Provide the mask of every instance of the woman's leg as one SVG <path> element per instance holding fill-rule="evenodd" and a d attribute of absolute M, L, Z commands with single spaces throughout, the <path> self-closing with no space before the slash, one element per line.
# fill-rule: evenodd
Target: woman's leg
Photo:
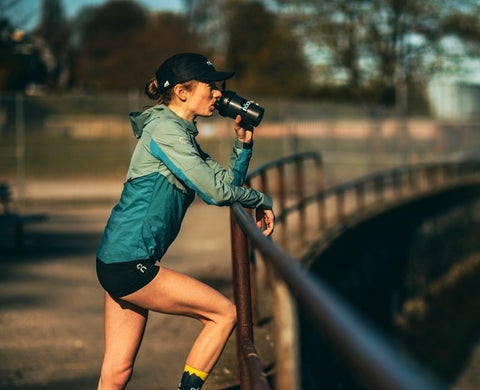
<path fill-rule="evenodd" d="M 217 291 L 201 282 L 186 275 L 161 267 L 160 271 L 148 285 L 137 291 L 123 298 L 125 300 L 143 308 L 159 312 L 187 316 L 196 318 L 203 323 L 204 327 L 194 343 L 186 360 L 186 364 L 204 372 L 210 372 L 220 355 L 236 323 L 236 311 L 233 303 Z"/>
<path fill-rule="evenodd" d="M 105 293 L 105 312 L 104 317 L 105 349 L 104 358 L 101 371 L 101 375 L 98 386 L 98 390 L 115 390 L 124 389 L 131 376 L 134 363 L 138 350 L 142 340 L 149 311 L 125 301 L 113 299 L 108 293 Z"/>

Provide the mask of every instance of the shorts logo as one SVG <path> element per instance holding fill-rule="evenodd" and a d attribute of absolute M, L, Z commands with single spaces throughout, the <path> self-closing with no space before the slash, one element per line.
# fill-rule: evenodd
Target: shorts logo
<path fill-rule="evenodd" d="M 136 265 L 138 266 L 136 267 L 140 272 L 145 273 L 145 272 L 147 269 L 148 268 L 140 263 Z"/>

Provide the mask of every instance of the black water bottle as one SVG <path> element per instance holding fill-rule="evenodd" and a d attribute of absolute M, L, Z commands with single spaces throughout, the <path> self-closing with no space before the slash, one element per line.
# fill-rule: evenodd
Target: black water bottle
<path fill-rule="evenodd" d="M 260 123 L 263 117 L 264 112 L 264 108 L 240 96 L 233 91 L 229 90 L 224 90 L 220 99 L 215 102 L 215 107 L 221 116 L 228 117 L 235 119 L 237 115 L 241 115 L 243 123 L 250 126 L 257 127 Z"/>

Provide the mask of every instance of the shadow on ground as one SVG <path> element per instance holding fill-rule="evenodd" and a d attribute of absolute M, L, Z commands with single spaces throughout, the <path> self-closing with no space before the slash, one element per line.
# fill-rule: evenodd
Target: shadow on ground
<path fill-rule="evenodd" d="M 95 272 L 95 253 L 112 205 L 83 205 L 73 206 L 43 205 L 39 211 L 48 213 L 49 218 L 46 222 L 27 227 L 25 238 L 25 248 L 20 251 L 7 246 L 0 247 L 0 360 L 0 389 L 65 389 L 76 390 L 95 389 L 103 353 L 103 291 L 98 284 Z M 162 263 L 167 266 L 194 276 L 231 297 L 232 290 L 229 254 L 228 210 L 211 207 L 195 202 L 186 218 L 178 243 L 173 244 Z M 201 325 L 193 319 L 151 313 L 143 344 L 137 358 L 134 375 L 129 386 L 129 390 L 154 388 L 172 390 L 178 383 L 188 351 Z M 198 229 L 198 220 L 203 220 L 202 229 Z M 212 384 L 211 389 L 219 388 Z"/>

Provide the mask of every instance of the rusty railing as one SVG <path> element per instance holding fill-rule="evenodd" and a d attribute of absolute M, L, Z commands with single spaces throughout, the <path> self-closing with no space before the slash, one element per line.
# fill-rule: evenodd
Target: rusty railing
<path fill-rule="evenodd" d="M 235 299 L 237 306 L 238 321 L 236 334 L 240 384 L 242 389 L 266 390 L 270 388 L 255 348 L 253 334 L 254 312 L 254 297 L 251 278 L 252 253 L 255 248 L 293 296 L 296 303 L 310 316 L 318 331 L 323 333 L 368 389 L 408 390 L 440 389 L 444 387 L 424 374 L 416 365 L 404 359 L 344 301 L 337 296 L 323 281 L 315 279 L 281 248 L 261 233 L 248 213 L 238 203 L 231 206 L 232 254 Z M 305 212 L 311 203 L 316 204 L 318 212 L 316 217 L 319 231 L 324 233 L 330 228 L 342 223 L 350 215 L 391 202 L 398 202 L 402 197 L 413 196 L 472 177 L 477 181 L 480 168 L 478 161 L 458 161 L 423 164 L 398 168 L 370 175 L 326 190 L 322 190 L 321 157 L 315 153 L 305 153 L 272 162 L 255 170 L 248 176 L 247 183 L 251 184 L 255 178 L 260 179 L 260 191 L 269 192 L 267 171 L 278 171 L 276 195 L 277 222 L 286 225 L 290 215 L 298 213 L 300 230 L 307 226 Z M 285 180 L 285 171 L 288 164 L 293 164 L 295 177 L 292 195 Z M 277 390 L 300 388 L 298 378 L 286 386 L 275 379 Z M 313 180 L 305 180 L 305 165 L 313 161 Z M 312 195 L 305 195 L 305 186 L 316 188 Z M 293 198 L 293 202 L 287 206 L 287 198 Z M 282 343 L 275 339 L 276 345 Z"/>

